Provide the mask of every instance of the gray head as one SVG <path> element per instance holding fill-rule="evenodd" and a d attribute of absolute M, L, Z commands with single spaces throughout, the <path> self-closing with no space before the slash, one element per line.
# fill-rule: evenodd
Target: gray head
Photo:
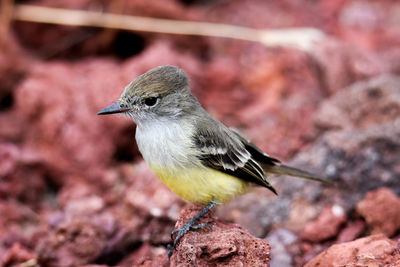
<path fill-rule="evenodd" d="M 138 123 L 149 120 L 164 118 L 176 118 L 183 115 L 188 111 L 199 105 L 195 97 L 190 93 L 189 82 L 187 75 L 180 69 L 174 66 L 160 66 L 149 71 L 141 75 L 126 86 L 118 101 L 114 104 L 100 111 L 98 115 L 117 113 L 124 113 L 133 118 Z"/>

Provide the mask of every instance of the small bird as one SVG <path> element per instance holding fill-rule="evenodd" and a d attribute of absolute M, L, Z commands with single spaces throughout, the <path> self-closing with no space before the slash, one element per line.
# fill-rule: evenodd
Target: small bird
<path fill-rule="evenodd" d="M 245 192 L 252 185 L 257 185 L 265 187 L 277 194 L 266 175 L 270 173 L 274 174 L 295 176 L 322 182 L 329 182 L 307 172 L 281 164 L 279 160 L 272 157 L 262 151 L 252 143 L 211 116 L 208 112 L 204 110 L 195 96 L 191 93 L 188 76 L 180 68 L 173 66 L 160 66 L 141 75 L 126 86 L 120 97 L 114 104 L 99 111 L 98 115 L 122 113 L 133 119 L 137 123 L 136 138 L 138 147 L 144 159 L 152 171 L 160 178 L 163 183 L 184 200 L 197 204 L 206 205 L 204 209 L 183 226 L 173 231 L 171 237 L 177 234 L 173 244 L 174 249 L 180 239 L 191 229 L 196 229 L 208 225 L 196 223 L 200 218 L 217 204 L 226 202 L 236 196 Z"/>

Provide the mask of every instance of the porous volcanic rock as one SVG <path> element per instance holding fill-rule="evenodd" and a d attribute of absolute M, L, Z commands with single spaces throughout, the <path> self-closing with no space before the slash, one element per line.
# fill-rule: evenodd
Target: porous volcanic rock
<path fill-rule="evenodd" d="M 201 218 L 200 223 L 208 223 L 212 228 L 212 230 L 206 227 L 199 230 L 188 232 L 181 240 L 171 258 L 171 266 L 190 266 L 195 264 L 197 266 L 269 266 L 270 254 L 270 245 L 264 240 L 256 238 L 236 225 L 226 223 L 213 218 L 212 211 Z M 200 211 L 203 207 L 195 206 L 189 206 L 182 211 L 176 227 L 180 227 L 186 222 Z"/>
<path fill-rule="evenodd" d="M 384 266 L 400 266 L 400 260 L 399 243 L 389 239 L 382 235 L 373 235 L 345 243 L 333 245 L 325 251 L 321 253 L 305 265 L 305 267 L 311 267 L 324 266 L 328 267 L 341 266 L 369 266 L 373 267 Z"/>
<path fill-rule="evenodd" d="M 356 208 L 358 213 L 362 215 L 365 219 L 368 225 L 372 226 L 372 234 L 382 233 L 389 237 L 396 233 L 400 227 L 400 198 L 395 195 L 389 188 L 382 188 L 369 192 L 368 192 L 363 200 L 357 204 Z"/>
<path fill-rule="evenodd" d="M 307 240 L 313 242 L 319 242 L 333 237 L 337 234 L 340 227 L 346 220 L 346 216 L 343 208 L 337 205 L 332 206 L 324 208 L 323 210 L 317 219 L 307 224 L 302 231 L 301 236 L 303 240 Z"/>

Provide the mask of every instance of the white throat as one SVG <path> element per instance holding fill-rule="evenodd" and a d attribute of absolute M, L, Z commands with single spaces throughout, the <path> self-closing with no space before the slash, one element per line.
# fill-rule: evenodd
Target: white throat
<path fill-rule="evenodd" d="M 136 139 L 138 147 L 145 161 L 150 165 L 169 168 L 186 167 L 190 167 L 187 165 L 197 164 L 195 155 L 192 155 L 193 148 L 192 137 L 194 129 L 193 124 L 189 122 L 181 121 L 177 122 L 175 119 L 159 118 L 161 119 L 147 120 L 138 124 L 136 131 Z"/>

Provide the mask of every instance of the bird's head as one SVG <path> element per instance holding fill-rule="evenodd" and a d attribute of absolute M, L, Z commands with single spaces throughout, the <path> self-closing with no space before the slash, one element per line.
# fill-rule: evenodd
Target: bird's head
<path fill-rule="evenodd" d="M 126 86 L 119 99 L 112 105 L 105 108 L 98 112 L 98 115 L 102 115 L 118 113 L 123 113 L 129 116 L 137 123 L 149 120 L 168 117 L 172 118 L 180 116 L 186 110 L 193 106 L 193 102 L 197 103 L 197 101 L 190 92 L 188 77 L 182 70 L 174 66 L 160 66 L 149 71 L 141 75 Z"/>

